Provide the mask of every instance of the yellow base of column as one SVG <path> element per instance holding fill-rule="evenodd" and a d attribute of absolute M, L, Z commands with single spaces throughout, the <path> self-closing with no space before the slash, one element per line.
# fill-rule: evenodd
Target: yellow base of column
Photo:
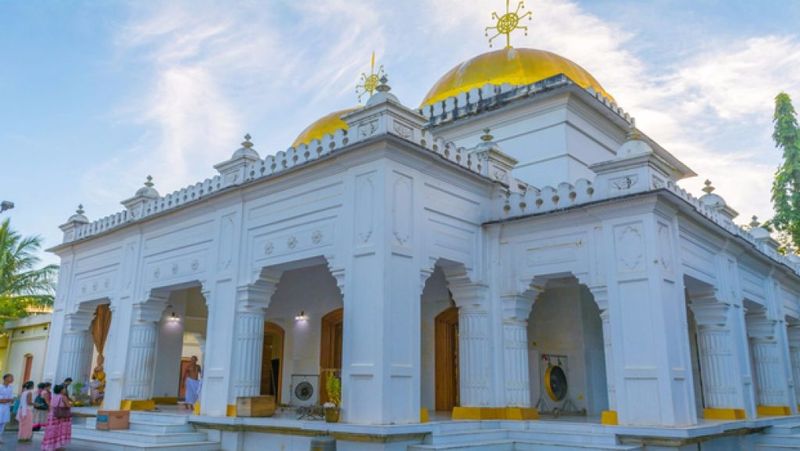
<path fill-rule="evenodd" d="M 200 409 L 200 404 L 201 403 L 197 402 L 193 405 L 193 414 L 196 415 L 200 415 L 201 410 Z"/>
<path fill-rule="evenodd" d="M 605 410 L 607 411 L 602 411 L 601 416 L 601 424 L 606 425 L 618 425 L 618 416 L 616 411 L 610 410 Z"/>
<path fill-rule="evenodd" d="M 454 407 L 452 414 L 452 420 L 534 420 L 539 418 L 538 410 L 534 408 L 506 407 Z"/>
<path fill-rule="evenodd" d="M 791 415 L 791 411 L 789 406 L 766 406 L 758 405 L 757 408 L 757 414 L 759 417 L 766 416 L 786 416 Z"/>
<path fill-rule="evenodd" d="M 151 410 L 155 409 L 156 404 L 154 400 L 122 400 L 120 407 L 121 410 L 138 411 Z"/>
<path fill-rule="evenodd" d="M 178 402 L 178 398 L 176 397 L 154 397 L 153 400 L 156 404 L 162 404 L 166 405 L 177 404 Z"/>
<path fill-rule="evenodd" d="M 235 417 L 237 416 L 237 412 L 236 405 L 227 405 L 226 412 L 226 416 L 231 417 Z"/>
<path fill-rule="evenodd" d="M 705 408 L 703 414 L 704 419 L 711 420 L 742 420 L 746 417 L 744 409 L 728 408 Z"/>
<path fill-rule="evenodd" d="M 420 411 L 420 423 L 425 423 L 429 422 L 429 412 L 427 408 L 421 408 Z"/>

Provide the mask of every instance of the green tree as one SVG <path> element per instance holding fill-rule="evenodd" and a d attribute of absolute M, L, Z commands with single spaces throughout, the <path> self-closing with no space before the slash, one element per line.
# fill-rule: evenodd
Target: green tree
<path fill-rule="evenodd" d="M 795 248 L 800 247 L 800 129 L 798 125 L 797 116 L 788 94 L 781 92 L 775 99 L 775 110 L 773 119 L 774 127 L 773 138 L 777 148 L 782 151 L 783 162 L 776 172 L 772 189 L 772 201 L 775 215 L 768 225 L 785 236 L 793 243 Z"/>
<path fill-rule="evenodd" d="M 41 307 L 52 306 L 54 297 L 54 282 L 58 267 L 54 265 L 49 265 L 36 269 L 40 262 L 39 258 L 36 254 L 41 247 L 41 238 L 37 236 L 29 237 L 24 237 L 10 228 L 10 219 L 5 219 L 0 226 L 0 326 L 7 320 L 27 316 L 29 307 Z"/>

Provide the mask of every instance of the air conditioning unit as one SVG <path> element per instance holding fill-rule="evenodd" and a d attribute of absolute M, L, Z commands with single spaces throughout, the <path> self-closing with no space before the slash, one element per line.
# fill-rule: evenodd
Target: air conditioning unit
<path fill-rule="evenodd" d="M 299 374 L 295 374 L 291 376 L 291 406 L 311 406 L 319 404 L 319 375 Z"/>

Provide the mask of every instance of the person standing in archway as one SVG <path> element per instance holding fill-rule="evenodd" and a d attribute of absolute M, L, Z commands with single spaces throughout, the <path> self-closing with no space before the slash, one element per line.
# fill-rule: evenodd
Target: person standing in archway
<path fill-rule="evenodd" d="M 18 442 L 27 442 L 31 441 L 33 433 L 32 429 L 33 425 L 33 417 L 34 413 L 33 406 L 34 396 L 33 398 L 34 382 L 32 381 L 27 381 L 23 386 L 23 391 L 20 396 L 19 401 L 19 405 L 16 416 L 19 424 L 18 435 Z"/>
<path fill-rule="evenodd" d="M 184 404 L 186 409 L 192 409 L 199 398 L 201 385 L 200 379 L 201 367 L 197 362 L 198 360 L 196 356 L 192 356 L 190 364 L 186 366 L 183 376 L 185 387 L 185 402 Z"/>

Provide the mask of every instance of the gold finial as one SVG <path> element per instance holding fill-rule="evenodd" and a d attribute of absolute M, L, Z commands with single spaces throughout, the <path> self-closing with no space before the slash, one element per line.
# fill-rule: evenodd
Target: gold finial
<path fill-rule="evenodd" d="M 707 194 L 711 194 L 715 189 L 713 186 L 711 181 L 707 179 L 704 183 L 705 187 L 701 190 Z"/>
<path fill-rule="evenodd" d="M 375 65 L 375 51 L 372 52 L 370 70 L 369 74 L 363 73 L 361 75 L 360 82 L 356 86 L 356 92 L 358 96 L 358 101 L 360 104 L 362 96 L 369 94 L 371 96 L 377 89 L 384 74 L 384 70 L 383 65 L 380 65 L 376 72 Z"/>
<path fill-rule="evenodd" d="M 510 0 L 506 0 L 506 12 L 502 16 L 495 12 L 492 13 L 492 19 L 497 21 L 495 26 L 485 28 L 485 36 L 489 37 L 488 30 L 495 30 L 496 34 L 489 38 L 489 46 L 492 47 L 492 41 L 500 35 L 506 35 L 506 48 L 511 48 L 510 40 L 510 36 L 513 31 L 517 29 L 523 29 L 527 37 L 528 27 L 520 25 L 520 21 L 527 17 L 530 21 L 533 13 L 529 11 L 521 15 L 519 11 L 525 8 L 524 0 L 519 2 L 515 11 L 510 11 Z"/>
<path fill-rule="evenodd" d="M 248 132 L 244 137 L 244 141 L 240 144 L 244 147 L 243 148 L 249 149 L 253 147 L 253 143 L 251 141 L 251 136 Z"/>
<path fill-rule="evenodd" d="M 484 128 L 483 130 L 484 134 L 480 137 L 482 141 L 487 142 L 491 142 L 494 138 L 495 137 L 489 133 L 491 132 L 490 128 Z"/>

